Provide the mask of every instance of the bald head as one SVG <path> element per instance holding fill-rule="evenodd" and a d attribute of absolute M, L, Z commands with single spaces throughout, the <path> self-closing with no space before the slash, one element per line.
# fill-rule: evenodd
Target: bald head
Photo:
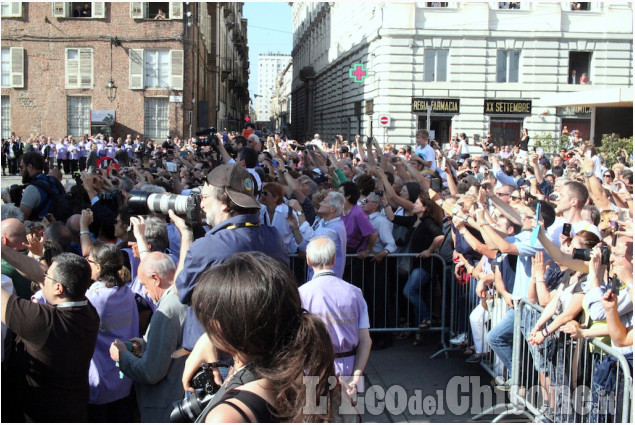
<path fill-rule="evenodd" d="M 150 252 L 144 257 L 139 266 L 138 271 L 139 279 L 149 295 L 156 303 L 174 282 L 176 267 L 172 258 L 166 254 L 159 252 Z"/>
<path fill-rule="evenodd" d="M 1 221 L 1 234 L 2 242 L 9 247 L 18 250 L 20 250 L 24 248 L 23 244 L 27 243 L 26 235 L 27 235 L 26 229 L 23 223 L 17 219 L 13 218 L 9 218 Z"/>
<path fill-rule="evenodd" d="M 66 222 L 66 226 L 70 232 L 72 236 L 74 241 L 79 241 L 80 223 L 81 215 L 79 214 L 75 214 L 68 218 Z"/>

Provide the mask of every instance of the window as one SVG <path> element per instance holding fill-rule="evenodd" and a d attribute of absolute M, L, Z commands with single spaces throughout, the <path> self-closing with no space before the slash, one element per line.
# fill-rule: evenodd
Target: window
<path fill-rule="evenodd" d="M 424 81 L 429 82 L 435 81 L 439 82 L 443 81 L 447 81 L 447 65 L 449 50 L 445 49 L 443 50 L 427 49 L 424 54 Z"/>
<path fill-rule="evenodd" d="M 24 49 L 20 47 L 8 47 L 1 49 L 1 86 L 5 87 L 24 88 Z"/>
<path fill-rule="evenodd" d="M 93 88 L 93 52 L 92 48 L 66 48 L 66 88 Z"/>
<path fill-rule="evenodd" d="M 173 90 L 183 90 L 183 50 L 164 50 L 130 49 L 130 89 L 157 88 L 167 88 Z"/>
<path fill-rule="evenodd" d="M 501 9 L 507 10 L 512 9 L 521 9 L 520 2 L 498 2 L 498 8 Z"/>
<path fill-rule="evenodd" d="M 161 20 L 172 19 L 183 19 L 183 13 L 182 2 L 130 2 L 130 18 L 135 19 Z"/>
<path fill-rule="evenodd" d="M 105 18 L 105 2 L 52 2 L 53 16 L 59 18 Z"/>
<path fill-rule="evenodd" d="M 1 137 L 6 139 L 11 136 L 10 110 L 10 96 L 1 96 Z"/>
<path fill-rule="evenodd" d="M 591 10 L 591 2 L 571 2 L 570 5 L 571 10 L 587 10 L 585 11 Z"/>
<path fill-rule="evenodd" d="M 0 2 L 0 16 L 4 18 L 7 17 L 22 17 L 22 2 Z"/>
<path fill-rule="evenodd" d="M 591 84 L 591 72 L 590 74 L 592 54 L 591 52 L 581 52 L 569 52 L 568 82 L 570 84 Z"/>
<path fill-rule="evenodd" d="M 504 50 L 497 50 L 497 65 L 496 82 L 519 82 L 519 67 L 520 51 Z"/>
<path fill-rule="evenodd" d="M 90 134 L 90 113 L 92 100 L 90 96 L 67 96 L 67 134 L 76 136 L 86 134 Z"/>
<path fill-rule="evenodd" d="M 156 139 L 167 138 L 169 134 L 169 103 L 168 98 L 158 98 L 145 98 L 144 119 L 144 133 L 146 137 Z"/>

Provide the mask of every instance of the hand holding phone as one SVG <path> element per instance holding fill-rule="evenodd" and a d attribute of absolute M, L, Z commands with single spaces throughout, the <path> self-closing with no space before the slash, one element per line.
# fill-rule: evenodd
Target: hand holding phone
<path fill-rule="evenodd" d="M 564 223 L 562 231 L 562 234 L 568 238 L 571 237 L 571 233 L 572 225 L 569 223 Z"/>

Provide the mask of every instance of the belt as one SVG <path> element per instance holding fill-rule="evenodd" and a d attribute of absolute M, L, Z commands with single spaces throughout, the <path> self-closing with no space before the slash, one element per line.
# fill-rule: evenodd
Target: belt
<path fill-rule="evenodd" d="M 340 358 L 352 356 L 356 354 L 356 348 L 358 347 L 356 347 L 351 350 L 346 352 L 337 353 L 335 354 L 335 358 Z"/>

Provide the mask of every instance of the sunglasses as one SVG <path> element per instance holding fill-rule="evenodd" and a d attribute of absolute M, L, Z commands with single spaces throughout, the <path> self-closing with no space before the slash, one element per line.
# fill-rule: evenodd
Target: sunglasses
<path fill-rule="evenodd" d="M 496 193 L 495 192 L 496 196 L 500 197 L 505 196 L 510 196 L 510 194 L 508 193 Z"/>
<path fill-rule="evenodd" d="M 609 174 L 602 176 L 605 178 L 610 178 L 611 176 L 612 175 L 607 175 Z"/>
<path fill-rule="evenodd" d="M 518 196 L 516 196 L 512 195 L 511 198 L 512 200 L 516 201 L 522 199 Z"/>

